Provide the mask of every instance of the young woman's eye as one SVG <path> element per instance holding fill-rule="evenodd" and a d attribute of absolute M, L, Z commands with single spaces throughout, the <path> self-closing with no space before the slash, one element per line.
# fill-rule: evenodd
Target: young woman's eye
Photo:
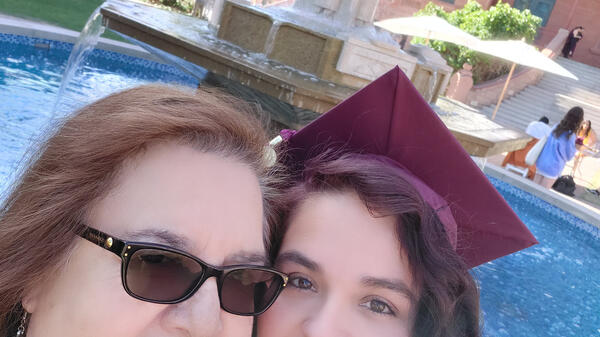
<path fill-rule="evenodd" d="M 371 311 L 378 314 L 389 315 L 393 316 L 397 315 L 395 313 L 389 305 L 383 301 L 375 299 L 372 299 L 363 303 L 360 305 Z"/>
<path fill-rule="evenodd" d="M 315 290 L 315 288 L 312 282 L 308 279 L 304 277 L 291 275 L 289 280 L 288 283 L 289 284 L 296 288 L 303 290 Z"/>

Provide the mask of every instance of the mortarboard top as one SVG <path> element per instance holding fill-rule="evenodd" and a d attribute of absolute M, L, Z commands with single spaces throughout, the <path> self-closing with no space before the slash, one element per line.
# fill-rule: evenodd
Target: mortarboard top
<path fill-rule="evenodd" d="M 424 100 L 399 68 L 395 68 L 388 72 L 288 138 L 286 144 L 286 162 L 297 168 L 302 167 L 303 163 L 325 149 L 340 149 L 378 157 L 385 156 L 404 169 L 404 175 L 437 213 L 449 233 L 450 240 L 470 268 L 534 245 L 537 241 L 485 176 L 431 108 Z"/>

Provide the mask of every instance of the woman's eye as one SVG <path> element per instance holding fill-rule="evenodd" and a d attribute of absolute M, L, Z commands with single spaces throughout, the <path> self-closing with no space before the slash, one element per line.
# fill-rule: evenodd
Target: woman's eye
<path fill-rule="evenodd" d="M 145 255 L 141 255 L 140 258 L 143 262 L 153 264 L 162 263 L 166 258 L 164 255 L 160 254 L 143 254 Z"/>
<path fill-rule="evenodd" d="M 390 315 L 395 316 L 394 312 L 388 304 L 380 300 L 374 299 L 368 301 L 361 304 L 361 306 L 362 306 L 371 311 L 378 314 Z"/>
<path fill-rule="evenodd" d="M 299 276 L 292 276 L 290 280 L 289 281 L 290 284 L 296 288 L 304 290 L 314 290 L 314 287 L 312 282 L 306 278 Z"/>

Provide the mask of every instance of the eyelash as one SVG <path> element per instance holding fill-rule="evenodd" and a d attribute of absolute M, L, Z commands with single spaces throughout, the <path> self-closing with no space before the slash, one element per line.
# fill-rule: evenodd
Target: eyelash
<path fill-rule="evenodd" d="M 290 274 L 289 276 L 288 285 L 293 287 L 302 291 L 311 291 L 316 292 L 316 289 L 314 285 L 314 282 L 309 279 L 308 277 L 298 274 Z M 300 281 L 305 281 L 309 283 L 310 283 L 310 288 L 302 287 L 297 283 Z"/>
<path fill-rule="evenodd" d="M 373 313 L 378 315 L 393 316 L 397 316 L 397 315 L 392 305 L 388 304 L 386 301 L 376 298 L 371 298 L 366 301 L 360 304 L 360 306 L 361 306 Z M 384 308 L 383 312 L 376 311 L 372 309 L 370 303 L 374 303 L 372 302 L 377 302 L 382 305 L 384 306 Z"/>

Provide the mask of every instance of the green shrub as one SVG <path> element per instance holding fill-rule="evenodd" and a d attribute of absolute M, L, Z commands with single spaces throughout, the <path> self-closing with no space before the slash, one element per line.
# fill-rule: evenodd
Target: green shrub
<path fill-rule="evenodd" d="M 534 15 L 527 9 L 522 11 L 512 7 L 508 4 L 500 2 L 488 10 L 483 10 L 480 4 L 473 0 L 469 1 L 463 8 L 448 13 L 441 7 L 431 2 L 414 15 L 434 15 L 445 19 L 451 24 L 483 40 L 501 40 L 525 38 L 528 43 L 533 41 L 541 24 L 542 19 Z M 464 63 L 472 64 L 473 68 L 473 76 L 475 83 L 486 81 L 508 73 L 510 66 L 509 62 L 475 52 L 466 47 L 458 46 L 451 43 L 434 40 L 430 40 L 429 45 L 441 54 L 451 67 L 456 70 L 461 69 Z M 426 43 L 424 38 L 414 38 L 412 43 Z"/>
<path fill-rule="evenodd" d="M 160 8 L 185 14 L 190 14 L 193 8 L 194 4 L 194 0 L 142 0 Z"/>

